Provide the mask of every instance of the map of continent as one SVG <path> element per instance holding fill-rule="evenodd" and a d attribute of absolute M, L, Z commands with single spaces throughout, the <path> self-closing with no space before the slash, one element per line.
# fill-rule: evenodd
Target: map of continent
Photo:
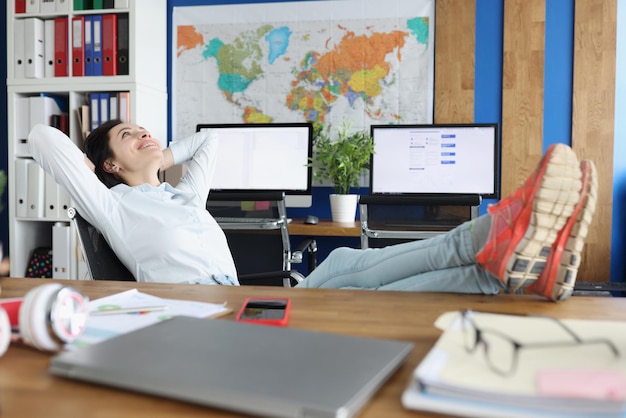
<path fill-rule="evenodd" d="M 428 51 L 433 36 L 428 17 L 417 16 L 403 19 L 389 18 L 343 21 L 339 22 L 319 21 L 247 23 L 241 24 L 200 24 L 180 25 L 176 26 L 175 95 L 176 133 L 182 134 L 198 123 L 218 122 L 223 123 L 322 122 L 340 125 L 342 120 L 349 119 L 357 126 L 365 127 L 374 123 L 428 123 L 431 119 L 428 102 L 432 82 L 429 78 L 430 58 Z"/>

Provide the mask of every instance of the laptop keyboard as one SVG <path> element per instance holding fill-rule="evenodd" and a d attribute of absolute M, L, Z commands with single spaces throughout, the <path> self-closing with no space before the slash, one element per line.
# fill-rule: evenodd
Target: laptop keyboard
<path fill-rule="evenodd" d="M 581 281 L 577 281 L 575 284 L 574 290 L 585 291 L 626 291 L 626 282 L 601 282 Z"/>
<path fill-rule="evenodd" d="M 245 223 L 243 224 L 250 223 L 255 224 L 274 223 L 279 221 L 279 219 L 273 218 L 265 218 L 243 217 L 215 217 L 215 220 L 219 223 Z M 292 221 L 288 218 L 288 222 Z"/>

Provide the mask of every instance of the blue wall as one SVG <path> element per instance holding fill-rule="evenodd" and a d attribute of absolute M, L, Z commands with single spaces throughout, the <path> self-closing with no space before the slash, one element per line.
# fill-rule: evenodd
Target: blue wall
<path fill-rule="evenodd" d="M 557 1 L 549 0 L 546 4 L 544 80 L 544 99 L 543 138 L 544 152 L 553 143 L 566 143 L 571 145 L 573 75 L 574 0 Z"/>
<path fill-rule="evenodd" d="M 0 114 L 5 115 L 0 120 L 0 132 L 3 132 L 0 136 L 0 169 L 7 173 L 8 171 L 8 144 L 7 109 L 7 104 L 6 87 L 2 93 L 3 98 L 0 103 Z M 8 254 L 9 249 L 8 206 L 8 190 L 2 198 L 2 205 L 5 209 L 0 214 L 0 243 L 3 243 L 5 255 Z M 0 35 L 0 44 L 5 46 L 7 41 L 6 32 L 6 7 L 3 5 L 1 9 L 0 17 L 2 28 Z M 7 63 L 5 54 L 1 65 L 0 74 L 1 78 L 6 80 L 7 74 Z"/>
<path fill-rule="evenodd" d="M 626 281 L 626 262 L 625 258 L 626 238 L 626 143 L 624 139 L 626 135 L 626 120 L 623 116 L 626 112 L 626 79 L 624 71 L 616 71 L 615 90 L 615 104 L 614 151 L 613 215 L 612 224 L 611 271 L 611 281 Z M 624 0 L 618 0 L 617 23 L 616 69 L 622 69 L 626 68 L 626 23 L 626 6 Z"/>

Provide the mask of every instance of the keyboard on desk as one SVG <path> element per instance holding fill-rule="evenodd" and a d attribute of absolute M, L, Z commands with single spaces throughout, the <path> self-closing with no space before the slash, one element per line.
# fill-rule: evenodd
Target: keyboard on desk
<path fill-rule="evenodd" d="M 275 223 L 280 221 L 280 219 L 274 218 L 266 218 L 244 217 L 217 217 L 213 218 L 220 224 L 227 223 L 231 223 L 254 224 L 268 224 Z M 287 219 L 288 224 L 292 219 Z"/>
<path fill-rule="evenodd" d="M 626 282 L 602 282 L 580 281 L 576 281 L 574 289 L 576 291 L 622 291 L 626 292 Z"/>
<path fill-rule="evenodd" d="M 446 228 L 451 229 L 461 224 L 463 221 L 452 219 L 447 219 L 425 220 L 420 219 L 418 220 L 394 220 L 378 221 L 378 224 L 385 227 L 402 228 L 420 229 L 439 228 Z"/>

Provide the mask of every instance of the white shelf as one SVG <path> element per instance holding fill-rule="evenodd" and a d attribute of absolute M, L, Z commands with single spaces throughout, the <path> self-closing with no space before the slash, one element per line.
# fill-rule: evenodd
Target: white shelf
<path fill-rule="evenodd" d="M 17 124 L 21 117 L 16 104 L 20 97 L 36 96 L 45 93 L 65 97 L 69 104 L 69 127 L 71 139 L 78 144 L 82 139 L 76 109 L 84 103 L 89 92 L 130 92 L 130 117 L 132 121 L 148 128 L 154 136 L 160 139 L 163 147 L 167 146 L 167 67 L 166 46 L 167 38 L 166 19 L 167 7 L 166 0 L 131 0 L 129 9 L 107 9 L 58 13 L 14 14 L 15 0 L 8 0 L 7 5 L 7 84 L 8 118 L 9 233 L 11 269 L 10 275 L 14 277 L 24 277 L 30 256 L 36 247 L 52 247 L 52 225 L 58 221 L 69 222 L 69 218 L 28 218 L 16 216 L 16 161 L 24 156 L 17 155 L 15 142 Z M 70 77 L 16 78 L 14 72 L 14 25 L 16 20 L 33 17 L 45 20 L 60 17 L 67 17 L 69 23 L 74 15 L 113 14 L 128 14 L 129 28 L 129 74 L 116 76 L 71 76 L 71 65 L 69 65 Z M 72 255 L 71 278 L 79 279 L 77 241 L 74 237 L 70 250 Z M 68 23 L 68 64 L 71 59 L 71 25 Z"/>

